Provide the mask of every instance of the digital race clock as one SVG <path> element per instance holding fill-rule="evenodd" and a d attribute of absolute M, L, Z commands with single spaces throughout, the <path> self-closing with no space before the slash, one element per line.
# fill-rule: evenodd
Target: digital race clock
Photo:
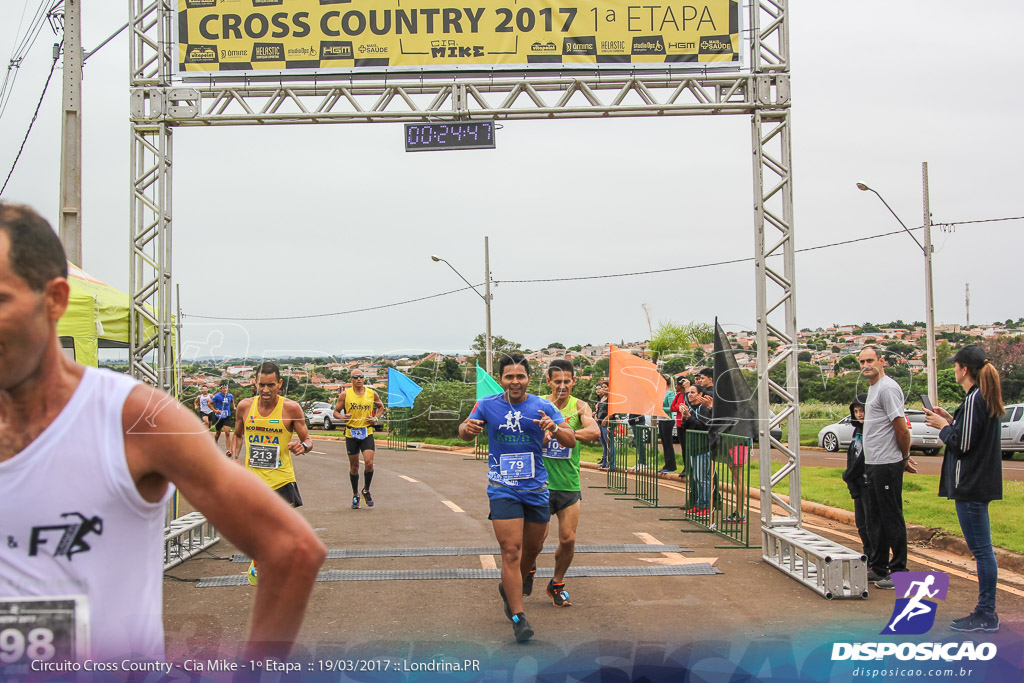
<path fill-rule="evenodd" d="M 465 122 L 405 124 L 405 148 L 406 152 L 471 149 L 495 149 L 495 126 L 493 121 Z"/>

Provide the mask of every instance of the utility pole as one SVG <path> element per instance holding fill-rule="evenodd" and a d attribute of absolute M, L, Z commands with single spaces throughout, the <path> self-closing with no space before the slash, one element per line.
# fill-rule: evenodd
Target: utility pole
<path fill-rule="evenodd" d="M 927 369 L 928 395 L 933 405 L 938 405 L 937 384 L 937 359 L 935 339 L 933 294 L 932 271 L 932 251 L 930 206 L 927 162 L 922 162 L 924 229 L 925 274 L 927 354 Z"/>
<path fill-rule="evenodd" d="M 965 284 L 965 296 L 966 318 L 966 326 L 969 330 L 970 326 L 970 303 L 969 282 Z"/>
<path fill-rule="evenodd" d="M 81 34 L 80 0 L 64 0 L 63 85 L 63 103 L 59 222 L 59 235 L 68 259 L 82 268 L 81 161 L 82 157 L 81 118 L 82 49 Z"/>
<path fill-rule="evenodd" d="M 491 275 L 489 265 L 489 236 L 484 237 L 485 282 L 486 332 L 486 371 L 490 376 L 493 372 L 491 314 Z"/>

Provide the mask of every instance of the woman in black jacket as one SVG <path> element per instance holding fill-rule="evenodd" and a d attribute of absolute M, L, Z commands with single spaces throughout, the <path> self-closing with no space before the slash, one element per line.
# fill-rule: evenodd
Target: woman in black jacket
<path fill-rule="evenodd" d="M 866 524 L 866 516 L 864 494 L 867 489 L 865 465 L 863 450 L 863 423 L 865 415 L 866 394 L 859 394 L 849 406 L 851 419 L 850 423 L 854 428 L 854 433 L 847 452 L 847 467 L 841 476 L 847 485 L 854 504 L 855 522 L 862 544 L 865 557 L 870 558 L 872 554 L 869 535 Z"/>
<path fill-rule="evenodd" d="M 941 408 L 926 412 L 928 425 L 940 429 L 939 438 L 946 444 L 939 486 L 939 495 L 954 500 L 958 518 L 966 542 L 976 561 L 979 586 L 979 599 L 973 614 L 953 621 L 951 628 L 957 631 L 975 631 L 996 632 L 999 628 L 999 620 L 995 609 L 997 566 L 992 544 L 988 509 L 989 501 L 1002 499 L 1001 418 L 1004 412 L 999 375 L 980 346 L 971 344 L 961 348 L 953 358 L 956 379 L 966 392 L 965 400 L 952 416 Z"/>

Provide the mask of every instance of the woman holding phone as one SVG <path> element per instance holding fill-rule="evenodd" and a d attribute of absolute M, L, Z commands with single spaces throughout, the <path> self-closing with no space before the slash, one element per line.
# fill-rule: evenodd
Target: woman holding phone
<path fill-rule="evenodd" d="M 999 375 L 980 346 L 972 344 L 960 349 L 953 358 L 955 377 L 966 393 L 965 399 L 952 416 L 942 408 L 926 409 L 927 424 L 940 430 L 939 437 L 946 445 L 939 485 L 939 494 L 955 501 L 957 515 L 965 540 L 977 563 L 979 598 L 976 608 L 970 615 L 954 620 L 951 625 L 952 630 L 995 632 L 1000 628 L 995 606 L 997 577 L 997 566 L 992 544 L 988 509 L 989 501 L 1002 499 L 1001 419 L 1004 412 Z"/>

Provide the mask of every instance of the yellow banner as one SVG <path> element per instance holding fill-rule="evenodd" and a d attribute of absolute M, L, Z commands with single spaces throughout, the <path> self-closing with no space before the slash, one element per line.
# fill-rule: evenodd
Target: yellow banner
<path fill-rule="evenodd" d="M 437 71 L 489 69 L 611 68 L 740 66 L 739 8 L 737 0 L 644 1 L 612 0 L 479 0 L 477 5 L 446 0 L 178 0 L 177 30 L 179 71 L 187 75 L 246 72 L 331 71 Z"/>

